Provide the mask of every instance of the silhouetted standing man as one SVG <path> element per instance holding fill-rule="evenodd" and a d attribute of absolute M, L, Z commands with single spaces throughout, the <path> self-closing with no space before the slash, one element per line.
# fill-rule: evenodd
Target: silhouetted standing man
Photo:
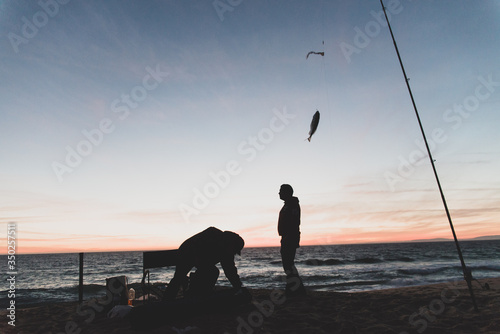
<path fill-rule="evenodd" d="M 301 212 L 298 198 L 293 196 L 293 188 L 287 184 L 282 184 L 279 193 L 280 198 L 285 202 L 279 214 L 278 227 L 278 233 L 281 237 L 281 247 L 280 251 L 282 260 L 282 264 L 287 278 L 286 291 L 287 296 L 290 296 L 304 294 L 305 290 L 294 263 L 296 251 L 299 246 L 300 240 L 300 216 Z"/>

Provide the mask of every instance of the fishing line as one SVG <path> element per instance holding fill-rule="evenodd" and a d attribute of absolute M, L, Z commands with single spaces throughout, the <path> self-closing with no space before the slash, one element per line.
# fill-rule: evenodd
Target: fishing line
<path fill-rule="evenodd" d="M 322 59 L 323 81 L 326 99 L 326 111 L 329 114 L 330 109 L 329 98 L 328 86 L 327 82 L 326 69 L 325 58 L 323 55 Z M 322 4 L 322 51 L 325 55 L 325 34 L 326 28 L 325 11 L 326 13 L 325 6 L 325 2 L 327 1 L 323 1 Z M 330 114 L 328 118 L 329 119 L 328 124 L 329 122 L 329 131 L 330 135 L 333 135 L 333 131 L 332 118 Z"/>
<path fill-rule="evenodd" d="M 330 107 L 329 96 L 327 79 L 326 72 L 325 57 L 322 57 L 323 81 L 326 99 L 326 110 L 325 115 L 327 111 L 329 116 L 328 119 L 330 120 L 328 121 L 329 125 L 329 133 L 333 136 L 333 132 L 332 115 L 330 115 Z M 324 40 L 323 42 L 323 53 L 324 51 Z"/>
<path fill-rule="evenodd" d="M 321 100 L 326 99 L 326 111 L 329 111 L 329 97 L 326 76 L 325 53 L 325 11 L 324 6 L 325 2 L 323 0 L 321 8 L 321 34 L 322 40 L 321 51 L 310 51 L 306 56 L 306 61 L 310 55 L 317 55 L 321 56 L 322 60 L 321 64 L 321 70 L 323 73 L 323 85 L 325 92 L 324 91 L 325 96 L 322 98 L 319 93 L 316 97 L 316 112 L 313 117 L 313 121 L 311 124 L 311 130 L 309 134 L 311 136 L 308 138 L 309 142 L 312 135 L 316 130 L 318 124 L 319 118 L 319 113 L 325 112 L 324 108 L 317 106 L 322 104 Z M 331 118 L 330 121 L 330 133 L 332 128 L 331 123 Z"/>

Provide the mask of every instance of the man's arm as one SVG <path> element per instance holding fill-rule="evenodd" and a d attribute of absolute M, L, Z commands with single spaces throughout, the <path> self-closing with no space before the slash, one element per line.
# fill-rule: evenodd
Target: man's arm
<path fill-rule="evenodd" d="M 221 265 L 224 271 L 225 275 L 228 279 L 234 288 L 238 289 L 242 287 L 242 283 L 239 276 L 237 272 L 237 269 L 234 262 L 234 257 L 230 257 L 232 258 L 223 259 L 225 260 L 221 261 Z"/>

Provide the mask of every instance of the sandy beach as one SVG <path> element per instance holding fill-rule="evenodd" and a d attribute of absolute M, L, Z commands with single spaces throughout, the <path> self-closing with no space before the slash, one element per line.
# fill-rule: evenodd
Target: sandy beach
<path fill-rule="evenodd" d="M 1 310 L 0 333 L 193 333 L 347 333 L 498 333 L 500 329 L 500 278 L 492 278 L 473 282 L 474 292 L 480 312 L 475 312 L 468 289 L 464 281 L 365 292 L 345 293 L 309 291 L 307 296 L 288 299 L 278 290 L 251 290 L 254 303 L 223 313 L 213 312 L 184 319 L 169 319 L 165 314 L 165 325 L 147 330 L 134 330 L 126 318 L 107 318 L 105 312 L 88 312 L 90 308 L 79 308 L 78 302 L 70 302 L 53 304 L 21 309 L 16 309 L 16 327 L 8 325 L 7 310 Z M 485 283 L 489 284 L 489 290 L 484 289 Z"/>

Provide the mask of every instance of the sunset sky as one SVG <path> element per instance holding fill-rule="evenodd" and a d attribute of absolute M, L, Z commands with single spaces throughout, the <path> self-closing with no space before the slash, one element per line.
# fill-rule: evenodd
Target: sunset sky
<path fill-rule="evenodd" d="M 176 248 L 186 238 L 210 226 L 239 233 L 249 246 L 278 246 L 277 219 L 282 203 L 277 194 L 282 183 L 291 183 L 302 207 L 302 245 L 405 241 L 417 239 L 452 237 L 441 199 L 379 0 L 321 1 L 96 1 L 59 0 L 23 1 L 0 1 L 0 196 L 1 254 L 6 254 L 7 222 L 17 223 L 19 253 L 165 249 Z M 459 239 L 500 234 L 500 2 L 493 0 L 472 1 L 458 0 L 438 1 L 384 0 Z M 310 143 L 306 140 L 314 111 L 321 112 L 320 124 Z M 324 56 L 312 54 L 306 61 L 308 51 L 324 52 Z"/>

